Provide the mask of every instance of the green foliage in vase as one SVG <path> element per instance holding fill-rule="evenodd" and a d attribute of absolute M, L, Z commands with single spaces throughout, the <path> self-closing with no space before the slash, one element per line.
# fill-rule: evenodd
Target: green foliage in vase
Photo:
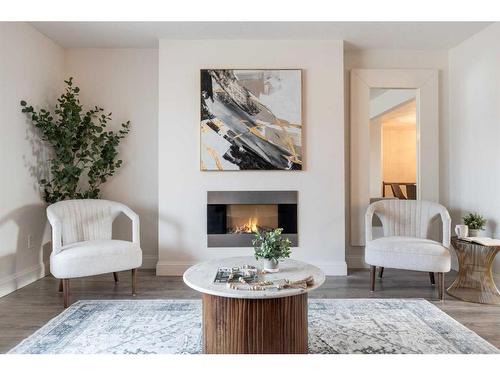
<path fill-rule="evenodd" d="M 53 114 L 44 108 L 37 111 L 25 101 L 21 101 L 22 112 L 27 114 L 35 127 L 40 131 L 42 140 L 52 148 L 53 156 L 49 161 L 50 178 L 39 181 L 44 193 L 45 202 L 52 203 L 67 199 L 100 198 L 100 185 L 106 182 L 122 164 L 122 160 L 117 159 L 117 148 L 121 140 L 130 132 L 130 121 L 121 124 L 121 128 L 117 131 L 106 130 L 111 118 L 112 113 L 106 114 L 102 108 L 96 106 L 92 109 L 84 111 L 79 99 L 80 89 L 73 85 L 73 78 L 65 79 L 66 86 L 65 93 L 59 97 Z"/>
<path fill-rule="evenodd" d="M 258 259 L 262 258 L 265 259 L 278 261 L 280 259 L 289 258 L 291 253 L 290 248 L 291 243 L 289 239 L 282 236 L 283 228 L 278 228 L 270 231 L 258 231 L 255 233 L 255 237 L 252 241 L 255 252 L 255 258 Z"/>
<path fill-rule="evenodd" d="M 484 230 L 485 225 L 487 221 L 485 218 L 480 215 L 476 213 L 470 213 L 463 217 L 464 224 L 468 226 L 469 229 L 476 230 Z"/>

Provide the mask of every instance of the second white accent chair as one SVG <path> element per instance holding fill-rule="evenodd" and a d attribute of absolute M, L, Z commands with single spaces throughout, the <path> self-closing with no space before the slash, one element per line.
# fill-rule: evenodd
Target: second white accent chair
<path fill-rule="evenodd" d="M 375 291 L 375 279 L 376 267 L 380 267 L 378 277 L 382 277 L 384 267 L 429 272 L 431 283 L 434 284 L 434 273 L 438 273 L 439 298 L 444 299 L 444 273 L 449 272 L 451 267 L 450 242 L 450 234 L 451 218 L 445 207 L 437 203 L 427 201 L 390 199 L 374 202 L 368 207 L 365 217 L 365 231 L 366 235 L 365 254 L 365 262 L 371 266 L 371 291 Z M 441 243 L 428 238 L 432 225 L 440 216 L 443 230 Z M 372 220 L 374 214 L 378 216 L 382 224 L 384 236 L 373 240 L 372 231 Z"/>
<path fill-rule="evenodd" d="M 52 228 L 52 252 L 50 258 L 50 271 L 55 277 L 60 279 L 60 292 L 64 292 L 64 307 L 69 306 L 69 279 L 108 273 L 113 273 L 115 282 L 119 282 L 117 272 L 131 269 L 132 277 L 132 295 L 136 294 L 136 271 L 142 264 L 142 251 L 140 247 L 140 225 L 138 215 L 129 208 L 123 204 L 106 200 L 94 199 L 60 201 L 47 207 L 47 216 Z M 132 242 L 112 239 L 112 226 L 114 219 L 121 213 L 125 214 L 132 222 Z"/>

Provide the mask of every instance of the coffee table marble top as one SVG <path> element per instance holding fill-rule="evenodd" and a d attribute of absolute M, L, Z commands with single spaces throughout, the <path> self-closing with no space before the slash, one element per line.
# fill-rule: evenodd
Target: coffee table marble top
<path fill-rule="evenodd" d="M 223 297 L 247 299 L 265 299 L 287 297 L 306 293 L 317 288 L 323 284 L 325 280 L 325 275 L 318 267 L 299 261 L 291 259 L 280 261 L 279 265 L 280 271 L 276 273 L 259 274 L 259 281 L 268 280 L 272 281 L 286 279 L 293 281 L 301 280 L 309 276 L 314 277 L 314 285 L 306 289 L 283 289 L 279 290 L 275 288 L 259 291 L 243 290 L 239 290 L 228 288 L 226 284 L 213 283 L 218 267 L 233 267 L 247 265 L 251 265 L 256 266 L 260 271 L 262 268 L 262 260 L 257 260 L 253 257 L 232 257 L 221 259 L 208 261 L 191 266 L 184 274 L 183 279 L 186 285 L 202 293 Z"/>

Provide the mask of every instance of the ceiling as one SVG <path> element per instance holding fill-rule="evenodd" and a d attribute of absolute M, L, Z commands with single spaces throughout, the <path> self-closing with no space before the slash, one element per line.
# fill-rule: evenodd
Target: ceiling
<path fill-rule="evenodd" d="M 416 124 L 416 100 L 414 99 L 407 102 L 382 115 L 379 121 L 385 126 L 395 126 L 399 127 L 402 125 L 409 125 L 414 127 Z"/>
<path fill-rule="evenodd" d="M 450 49 L 491 24 L 487 22 L 30 22 L 34 27 L 63 47 L 68 48 L 158 48 L 158 39 L 341 39 L 345 41 L 346 49 L 404 49 L 427 50 Z"/>

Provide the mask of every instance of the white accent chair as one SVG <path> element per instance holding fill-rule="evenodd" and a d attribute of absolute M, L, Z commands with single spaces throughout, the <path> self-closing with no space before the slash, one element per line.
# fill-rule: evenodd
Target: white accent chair
<path fill-rule="evenodd" d="M 435 284 L 434 273 L 438 273 L 438 289 L 439 299 L 444 299 L 444 273 L 449 272 L 451 267 L 450 242 L 450 234 L 451 218 L 445 207 L 437 203 L 426 201 L 389 199 L 391 200 L 380 200 L 369 205 L 365 217 L 365 231 L 366 235 L 365 254 L 365 262 L 371 266 L 371 291 L 375 291 L 375 279 L 376 267 L 380 267 L 378 276 L 382 278 L 384 267 L 429 272 L 431 283 Z M 439 216 L 442 221 L 443 230 L 441 243 L 428 239 L 430 229 L 432 225 Z M 373 240 L 372 231 L 372 220 L 375 213 L 382 223 L 384 236 Z"/>
<path fill-rule="evenodd" d="M 140 247 L 139 216 L 124 204 L 98 199 L 62 200 L 47 207 L 47 216 L 52 228 L 52 252 L 50 258 L 50 270 L 54 277 L 60 279 L 59 291 L 64 293 L 64 307 L 69 306 L 69 279 L 89 276 L 113 272 L 116 284 L 118 281 L 117 271 L 132 270 L 132 294 L 135 295 L 136 289 L 137 268 L 142 265 L 142 251 Z M 132 241 L 112 240 L 112 224 L 114 220 L 120 213 L 124 213 L 132 221 Z"/>

